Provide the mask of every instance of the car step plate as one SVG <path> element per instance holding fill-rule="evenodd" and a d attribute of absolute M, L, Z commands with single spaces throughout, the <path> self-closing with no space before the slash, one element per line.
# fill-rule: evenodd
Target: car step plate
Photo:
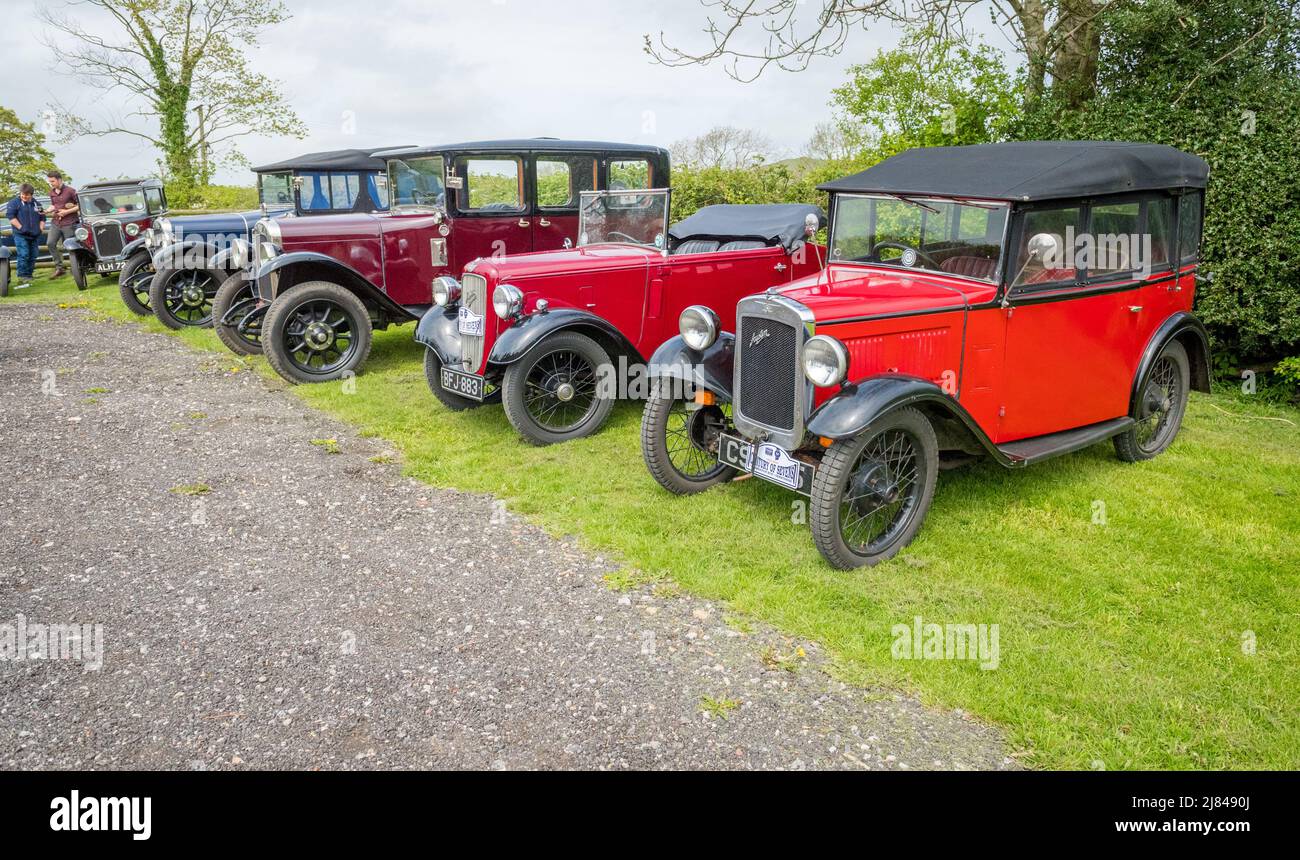
<path fill-rule="evenodd" d="M 757 443 L 723 433 L 719 437 L 718 458 L 720 462 L 806 496 L 811 495 L 815 466 L 797 459 L 773 443 Z"/>

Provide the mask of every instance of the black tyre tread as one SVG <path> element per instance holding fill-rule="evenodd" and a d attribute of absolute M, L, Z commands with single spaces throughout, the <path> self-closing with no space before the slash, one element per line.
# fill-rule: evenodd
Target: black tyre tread
<path fill-rule="evenodd" d="M 325 281 L 309 281 L 295 286 L 275 299 L 263 320 L 262 329 L 263 354 L 272 368 L 284 379 L 294 384 L 309 384 L 332 381 L 348 371 L 356 372 L 365 362 L 371 349 L 373 331 L 369 324 L 369 314 L 365 306 L 357 296 L 340 285 Z M 329 377 L 305 375 L 297 370 L 282 349 L 281 329 L 290 310 L 309 294 L 350 306 L 362 322 L 357 333 L 360 346 L 350 365 L 341 369 Z"/>
<path fill-rule="evenodd" d="M 213 301 L 213 328 L 220 341 L 237 355 L 255 355 L 263 353 L 261 347 L 246 341 L 237 334 L 232 327 L 223 325 L 219 322 L 233 305 L 235 297 L 248 282 L 243 273 L 239 272 L 225 279 L 218 289 Z"/>
<path fill-rule="evenodd" d="M 8 258 L 0 259 L 0 297 L 8 297 L 10 289 L 10 277 L 11 273 L 10 262 Z"/>
<path fill-rule="evenodd" d="M 472 399 L 459 396 L 443 389 L 440 382 L 440 375 L 442 363 L 439 357 L 433 349 L 427 347 L 424 358 L 424 368 L 427 384 L 431 392 L 444 406 L 453 411 L 462 411 L 482 406 L 481 402 Z"/>
<path fill-rule="evenodd" d="M 810 502 L 810 525 L 816 547 L 835 568 L 845 570 L 874 565 L 893 557 L 912 540 L 924 521 L 933 498 L 938 474 L 938 443 L 933 427 L 923 414 L 913 408 L 902 408 L 880 417 L 854 438 L 835 442 L 827 449 L 814 480 Z M 882 431 L 901 425 L 913 431 L 921 442 L 926 461 L 926 471 L 921 497 L 911 523 L 895 541 L 882 552 L 869 556 L 860 556 L 849 550 L 842 540 L 838 523 L 839 485 L 845 473 L 852 465 L 861 445 Z"/>
<path fill-rule="evenodd" d="M 1157 360 L 1167 354 L 1174 358 L 1179 367 L 1182 386 L 1182 397 L 1180 403 L 1176 405 L 1175 430 L 1164 445 L 1154 452 L 1144 452 L 1136 441 L 1137 429 L 1131 429 L 1112 437 L 1114 448 L 1118 459 L 1125 462 L 1141 462 L 1152 459 L 1167 450 L 1177 437 L 1185 413 L 1190 391 L 1190 361 L 1182 344 L 1175 340 L 1171 340 L 1163 347 Z M 1139 394 L 1139 405 L 1142 398 Z"/>
<path fill-rule="evenodd" d="M 157 271 L 151 283 L 149 292 L 150 298 L 150 308 L 155 317 L 167 327 L 174 330 L 181 330 L 187 328 L 212 328 L 214 315 L 210 315 L 205 323 L 198 325 L 191 325 L 182 321 L 174 315 L 166 305 L 165 296 L 166 284 L 170 276 L 180 270 L 173 268 L 165 268 Z M 215 269 L 204 269 L 219 284 L 225 280 L 225 272 Z"/>
<path fill-rule="evenodd" d="M 664 381 L 655 383 L 643 411 L 640 436 L 643 459 L 651 475 L 661 487 L 677 495 L 688 495 L 702 492 L 714 486 L 731 481 L 737 472 L 733 467 L 722 467 L 713 475 L 704 479 L 694 479 L 686 477 L 673 465 L 667 451 L 666 442 L 666 421 L 675 399 L 659 396 L 659 391 Z"/>
<path fill-rule="evenodd" d="M 557 433 L 539 428 L 528 414 L 521 397 L 528 371 L 545 354 L 561 349 L 583 353 L 598 366 L 609 366 L 610 358 L 603 348 L 591 338 L 576 332 L 565 331 L 545 340 L 522 358 L 508 367 L 502 385 L 502 400 L 508 420 L 531 445 L 544 446 L 590 435 L 600 429 L 606 421 L 613 406 L 613 399 L 598 399 L 595 411 L 582 426 L 572 431 Z"/>
<path fill-rule="evenodd" d="M 139 301 L 134 290 L 129 285 L 130 276 L 141 268 L 152 264 L 152 260 L 148 253 L 134 255 L 126 262 L 119 276 L 119 292 L 125 306 L 132 312 L 140 316 L 148 316 L 152 314 L 152 309 Z"/>
<path fill-rule="evenodd" d="M 73 281 L 79 291 L 87 290 L 86 272 L 83 266 L 81 255 L 77 252 L 69 252 L 69 271 Z"/>

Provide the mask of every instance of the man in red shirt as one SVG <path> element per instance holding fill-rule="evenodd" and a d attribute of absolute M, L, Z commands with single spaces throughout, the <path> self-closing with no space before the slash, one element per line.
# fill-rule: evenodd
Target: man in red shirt
<path fill-rule="evenodd" d="M 52 277 L 59 277 L 65 274 L 63 255 L 63 240 L 74 237 L 75 228 L 79 220 L 79 199 L 76 191 L 72 186 L 65 184 L 59 171 L 51 171 L 46 175 L 50 188 L 51 207 L 44 212 L 49 219 L 47 243 L 55 269 Z"/>

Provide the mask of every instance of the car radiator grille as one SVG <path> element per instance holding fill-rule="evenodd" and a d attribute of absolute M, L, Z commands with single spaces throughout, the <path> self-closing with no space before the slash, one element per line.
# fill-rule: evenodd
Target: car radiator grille
<path fill-rule="evenodd" d="M 95 249 L 96 255 L 100 257 L 114 257 L 120 255 L 125 245 L 125 240 L 121 225 L 113 220 L 112 222 L 101 222 L 93 225 Z"/>
<path fill-rule="evenodd" d="M 461 302 L 469 311 L 479 316 L 485 316 L 488 301 L 487 282 L 480 274 L 464 273 L 462 280 L 462 291 Z M 485 337 L 461 334 L 461 355 L 463 362 L 463 370 L 476 374 L 481 368 L 484 356 Z"/>
<path fill-rule="evenodd" d="M 758 317 L 742 317 L 739 322 L 738 338 L 741 369 L 738 392 L 739 407 L 749 420 L 777 429 L 791 431 L 795 425 L 796 388 L 800 382 L 798 359 L 797 329 L 788 324 Z"/>

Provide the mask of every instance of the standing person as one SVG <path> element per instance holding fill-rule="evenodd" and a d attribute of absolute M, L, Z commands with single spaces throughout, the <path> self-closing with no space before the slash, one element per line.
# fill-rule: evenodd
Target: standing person
<path fill-rule="evenodd" d="M 38 252 L 40 234 L 44 231 L 46 225 L 45 218 L 35 202 L 33 185 L 24 182 L 20 187 L 18 195 L 7 203 L 5 216 L 13 230 L 13 236 L 17 253 L 16 272 L 19 282 L 15 287 L 19 289 L 29 286 L 34 274 L 35 263 Z"/>
<path fill-rule="evenodd" d="M 76 190 L 64 182 L 60 172 L 51 170 L 46 176 L 50 187 L 51 206 L 45 213 L 50 219 L 50 223 L 47 242 L 55 270 L 52 276 L 56 278 L 65 274 L 62 244 L 65 239 L 74 237 L 74 229 L 79 219 L 79 200 Z"/>

